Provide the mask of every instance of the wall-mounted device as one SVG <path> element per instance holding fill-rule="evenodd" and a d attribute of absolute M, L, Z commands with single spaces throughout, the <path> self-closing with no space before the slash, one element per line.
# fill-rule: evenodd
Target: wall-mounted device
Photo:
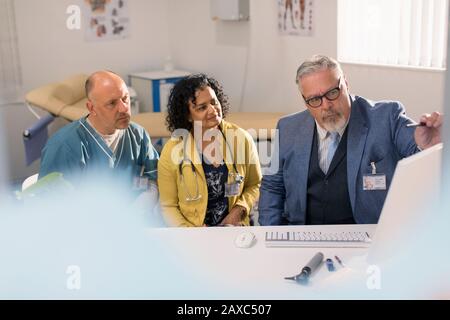
<path fill-rule="evenodd" d="M 249 20 L 250 16 L 250 5 L 249 0 L 210 0 L 211 17 L 213 20 L 236 21 L 242 21 Z"/>

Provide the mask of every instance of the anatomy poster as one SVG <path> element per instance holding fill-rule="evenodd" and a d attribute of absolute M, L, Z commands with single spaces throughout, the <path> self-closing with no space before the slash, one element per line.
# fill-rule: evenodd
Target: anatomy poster
<path fill-rule="evenodd" d="M 127 2 L 129 0 L 84 0 L 84 10 L 83 14 L 85 18 L 85 36 L 87 40 L 92 41 L 118 39 L 128 38 L 129 34 L 129 15 Z"/>
<path fill-rule="evenodd" d="M 280 35 L 288 35 L 309 36 L 313 36 L 313 8 L 314 0 L 276 0 L 278 3 L 278 27 Z"/>

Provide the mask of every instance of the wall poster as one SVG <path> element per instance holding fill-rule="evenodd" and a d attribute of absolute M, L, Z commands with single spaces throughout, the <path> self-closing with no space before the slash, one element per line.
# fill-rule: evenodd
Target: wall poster
<path fill-rule="evenodd" d="M 277 0 L 278 4 L 278 27 L 280 35 L 313 36 L 313 8 L 314 0 Z"/>
<path fill-rule="evenodd" d="M 129 24 L 128 0 L 84 0 L 83 15 L 85 18 L 86 27 L 85 36 L 86 40 L 91 41 L 121 39 L 129 37 Z"/>

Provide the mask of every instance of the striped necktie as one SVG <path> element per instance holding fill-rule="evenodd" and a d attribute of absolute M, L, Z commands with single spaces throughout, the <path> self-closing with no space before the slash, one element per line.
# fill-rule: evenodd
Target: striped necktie
<path fill-rule="evenodd" d="M 324 173 L 327 173 L 331 163 L 336 150 L 339 144 L 339 140 L 340 138 L 339 133 L 335 132 L 328 132 L 328 137 L 330 141 L 329 145 L 328 150 L 325 168 Z"/>

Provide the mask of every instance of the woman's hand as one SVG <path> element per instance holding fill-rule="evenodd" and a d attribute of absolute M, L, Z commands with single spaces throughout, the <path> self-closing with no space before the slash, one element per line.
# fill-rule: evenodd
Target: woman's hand
<path fill-rule="evenodd" d="M 229 213 L 223 220 L 220 225 L 227 225 L 227 224 L 235 226 L 242 226 L 244 222 L 242 222 L 244 218 L 246 213 L 246 209 L 242 206 L 236 205 L 231 209 Z"/>

